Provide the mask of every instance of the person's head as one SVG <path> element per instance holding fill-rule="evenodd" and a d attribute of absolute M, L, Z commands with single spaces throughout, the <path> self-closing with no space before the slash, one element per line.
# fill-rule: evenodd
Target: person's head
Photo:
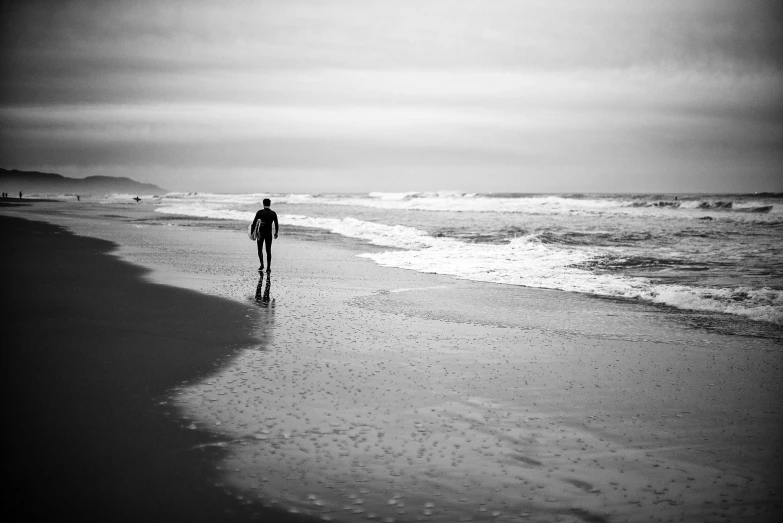
<path fill-rule="evenodd" d="M 271 205 L 271 201 L 269 198 L 265 198 L 263 201 L 264 208 L 265 207 L 270 207 Z"/>

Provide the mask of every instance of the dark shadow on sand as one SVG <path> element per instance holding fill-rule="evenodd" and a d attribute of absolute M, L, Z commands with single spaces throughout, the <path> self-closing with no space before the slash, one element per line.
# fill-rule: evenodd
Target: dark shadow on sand
<path fill-rule="evenodd" d="M 224 490 L 218 468 L 223 449 L 205 444 L 221 440 L 217 434 L 187 428 L 190 422 L 179 418 L 178 410 L 165 402 L 172 388 L 215 372 L 239 349 L 260 343 L 251 333 L 259 326 L 247 324 L 247 306 L 222 299 L 140 280 L 146 270 L 107 255 L 115 246 L 105 241 L 75 236 L 54 225 L 0 216 L 3 327 L 1 332 L 6 405 L 4 458 L 8 512 L 30 520 L 127 521 L 305 521 L 302 517 L 269 510 Z"/>

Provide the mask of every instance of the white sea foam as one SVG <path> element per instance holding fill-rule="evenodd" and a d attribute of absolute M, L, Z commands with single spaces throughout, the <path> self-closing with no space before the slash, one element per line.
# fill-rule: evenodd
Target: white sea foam
<path fill-rule="evenodd" d="M 396 247 L 402 249 L 417 249 L 431 247 L 440 242 L 460 243 L 452 239 L 440 239 L 434 238 L 423 231 L 408 226 L 392 226 L 359 220 L 352 218 L 315 218 L 297 215 L 286 215 L 280 222 L 296 226 L 325 229 L 338 234 L 348 237 L 361 239 L 378 246 Z"/>
<path fill-rule="evenodd" d="M 30 192 L 22 194 L 24 199 L 44 199 L 67 200 L 76 200 L 76 193 L 60 193 Z M 10 193 L 9 198 L 14 199 L 15 197 L 13 193 Z"/>
<path fill-rule="evenodd" d="M 653 198 L 618 195 L 589 197 L 572 197 L 557 195 L 532 195 L 512 197 L 493 197 L 455 191 L 440 191 L 436 192 L 373 192 L 366 194 L 315 194 L 299 193 L 273 194 L 265 193 L 243 194 L 193 193 L 168 193 L 161 198 L 161 203 L 173 205 L 185 203 L 220 204 L 227 206 L 259 205 L 264 198 L 269 197 L 277 204 L 301 204 L 327 206 L 350 206 L 393 211 L 418 210 L 422 211 L 519 214 L 540 215 L 609 215 L 614 214 L 662 219 L 701 218 L 708 214 L 712 219 L 748 222 L 780 222 L 783 218 L 783 207 L 779 202 L 761 199 L 736 198 L 731 209 L 710 208 L 706 209 L 698 207 L 704 202 L 712 204 L 720 200 L 731 201 L 731 195 L 672 201 L 666 202 L 673 205 L 656 206 L 660 201 Z M 771 205 L 771 211 L 764 213 L 755 213 L 749 211 Z"/>
<path fill-rule="evenodd" d="M 169 205 L 156 208 L 155 211 L 164 214 L 168 214 L 201 218 L 205 218 L 225 220 L 250 221 L 254 219 L 255 213 L 254 212 L 223 208 L 218 206 L 209 207 L 205 206 L 195 206 L 191 204 L 182 204 L 180 205 Z"/>
<path fill-rule="evenodd" d="M 313 198 L 307 203 L 320 205 L 343 206 L 355 206 L 389 210 L 409 210 L 496 213 L 532 213 L 555 214 L 572 211 L 589 211 L 615 209 L 622 209 L 623 205 L 597 200 L 581 200 L 564 198 L 556 196 L 540 196 L 521 198 L 495 198 L 479 197 L 475 194 L 466 194 L 449 191 L 442 191 L 437 193 L 370 193 L 367 197 L 357 196 L 326 195 Z M 296 203 L 295 199 L 290 195 L 276 198 L 279 203 Z"/>
<path fill-rule="evenodd" d="M 647 197 L 622 196 L 572 197 L 556 195 L 532 195 L 517 197 L 493 197 L 455 191 L 407 192 L 394 193 L 374 192 L 367 194 L 262 194 L 169 193 L 160 200 L 163 204 L 191 203 L 221 203 L 226 206 L 259 205 L 263 198 L 270 197 L 277 204 L 301 204 L 321 206 L 349 206 L 392 211 L 418 211 L 547 215 L 564 215 L 583 216 L 616 214 L 631 217 L 662 219 L 699 219 L 709 215 L 711 219 L 745 222 L 776 223 L 783 221 L 783 207 L 776 201 L 743 198 L 735 199 L 731 209 L 714 208 L 715 203 L 722 197 L 673 201 L 667 201 L 670 205 L 656 206 L 660 201 Z M 764 213 L 751 212 L 752 210 L 771 205 L 771 210 Z M 705 201 L 713 206 L 707 210 L 699 206 Z M 731 196 L 724 196 L 723 201 L 731 200 Z"/>
<path fill-rule="evenodd" d="M 717 312 L 744 316 L 752 320 L 783 324 L 783 291 L 768 289 L 740 289 L 702 288 L 654 283 L 651 279 L 613 274 L 597 274 L 574 267 L 596 257 L 585 250 L 575 250 L 537 243 L 531 236 L 516 239 L 505 245 L 469 244 L 458 242 L 449 244 L 436 242 L 429 249 L 360 254 L 384 266 L 402 268 L 428 273 L 446 274 L 462 279 L 584 293 L 608 297 L 637 299 L 682 309 Z"/>
<path fill-rule="evenodd" d="M 419 193 L 416 192 L 403 192 L 399 193 L 377 192 L 370 192 L 368 195 L 369 198 L 373 198 L 383 200 L 392 200 L 397 201 L 406 199 Z"/>
<path fill-rule="evenodd" d="M 175 205 L 179 204 L 184 205 L 215 205 L 230 206 L 249 205 L 256 204 L 260 206 L 263 199 L 271 196 L 265 193 L 231 194 L 209 193 L 198 192 L 182 193 L 171 192 L 166 194 L 161 197 L 161 203 L 168 205 Z"/>
<path fill-rule="evenodd" d="M 430 246 L 435 239 L 423 231 L 405 226 L 391 226 L 349 218 L 315 218 L 301 215 L 286 214 L 279 216 L 279 224 L 322 229 L 348 237 L 364 240 L 375 245 L 408 249 L 416 249 Z M 165 214 L 225 220 L 250 221 L 254 218 L 255 212 L 204 206 L 195 206 L 191 204 L 185 205 L 170 205 L 157 208 L 156 211 Z"/>
<path fill-rule="evenodd" d="M 650 301 L 689 310 L 711 311 L 744 316 L 754 320 L 783 325 L 783 291 L 766 288 L 760 289 L 751 289 L 742 287 L 733 289 L 705 288 L 695 288 L 678 285 L 656 287 L 650 297 Z"/>
<path fill-rule="evenodd" d="M 575 213 L 594 213 L 653 214 L 670 215 L 678 210 L 687 211 L 698 211 L 701 217 L 705 209 L 698 208 L 703 199 L 668 202 L 674 205 L 657 206 L 658 201 L 649 198 L 643 199 L 622 196 L 587 198 L 577 198 L 555 195 L 532 195 L 521 197 L 496 197 L 480 196 L 474 193 L 462 193 L 454 191 L 442 191 L 425 193 L 410 192 L 398 193 L 386 193 L 374 192 L 367 195 L 276 195 L 277 203 L 296 203 L 307 198 L 308 203 L 319 205 L 357 206 L 393 210 L 414 210 L 550 214 Z M 771 204 L 762 200 L 754 201 L 746 200 L 734 203 L 733 210 L 749 210 Z M 772 213 L 783 213 L 781 206 L 772 204 Z M 720 216 L 729 216 L 732 214 L 725 212 Z"/>

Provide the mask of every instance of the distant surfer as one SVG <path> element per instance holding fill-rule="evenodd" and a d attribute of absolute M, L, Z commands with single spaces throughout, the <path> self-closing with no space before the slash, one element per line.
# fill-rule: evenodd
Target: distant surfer
<path fill-rule="evenodd" d="M 263 252 L 264 244 L 267 256 L 266 272 L 271 274 L 271 252 L 272 238 L 277 239 L 279 227 L 276 213 L 270 209 L 271 203 L 270 199 L 266 198 L 263 201 L 264 208 L 257 212 L 251 225 L 251 229 L 255 234 L 255 239 L 257 243 L 258 255 L 260 262 L 259 272 L 263 272 L 264 268 Z M 275 231 L 273 237 L 272 230 L 272 224 L 274 224 Z"/>
<path fill-rule="evenodd" d="M 134 198 L 132 199 L 135 200 L 137 203 L 141 201 L 141 198 L 137 196 Z"/>
<path fill-rule="evenodd" d="M 19 193 L 19 199 L 22 200 L 22 197 L 23 195 L 21 190 Z"/>

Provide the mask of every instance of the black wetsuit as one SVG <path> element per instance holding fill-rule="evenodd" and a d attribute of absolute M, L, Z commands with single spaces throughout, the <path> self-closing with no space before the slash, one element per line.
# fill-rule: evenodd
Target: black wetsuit
<path fill-rule="evenodd" d="M 271 246 L 273 237 L 272 228 L 273 223 L 275 228 L 274 235 L 278 234 L 279 227 L 276 213 L 267 207 L 258 211 L 255 216 L 251 226 L 254 230 L 257 221 L 261 221 L 259 232 L 257 239 L 258 256 L 261 264 L 261 268 L 264 268 L 263 257 L 263 250 L 264 244 L 266 244 L 267 260 L 267 269 L 271 269 Z"/>

